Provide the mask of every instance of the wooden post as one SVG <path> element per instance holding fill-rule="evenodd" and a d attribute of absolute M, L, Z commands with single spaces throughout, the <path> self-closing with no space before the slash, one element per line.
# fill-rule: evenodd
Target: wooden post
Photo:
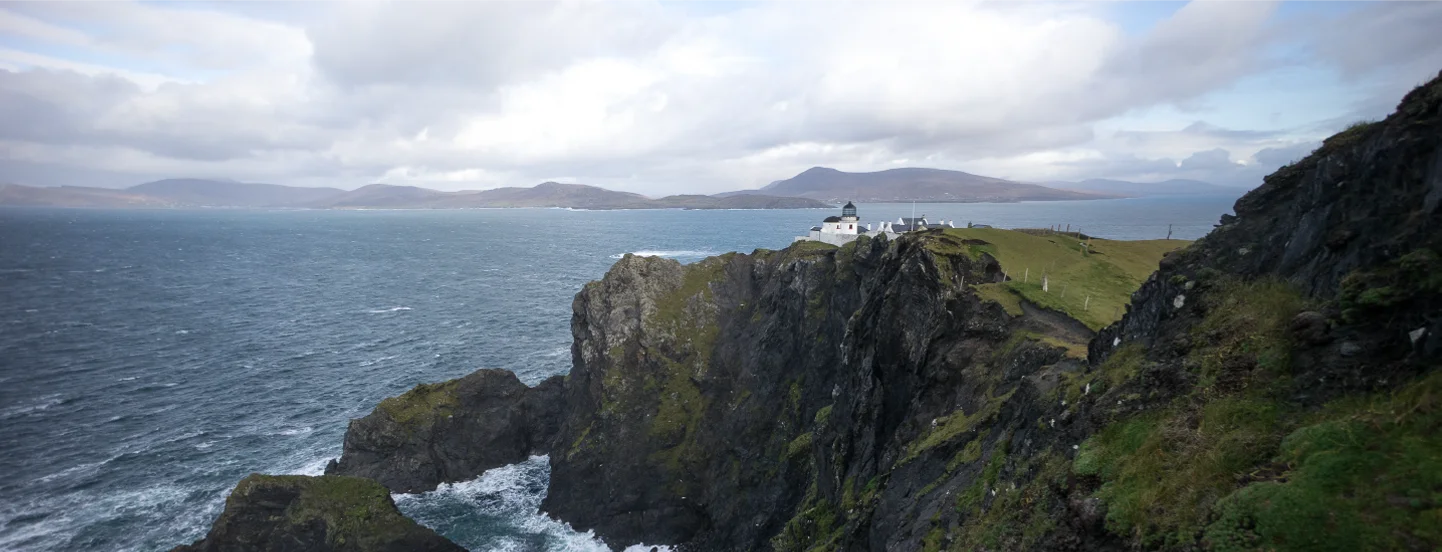
<path fill-rule="evenodd" d="M 1169 224 L 1168 233 L 1166 239 L 1170 241 L 1172 234 L 1172 224 Z"/>
<path fill-rule="evenodd" d="M 1070 226 L 1069 222 L 1066 226 L 1066 232 L 1069 233 L 1070 233 Z"/>
<path fill-rule="evenodd" d="M 1029 267 L 1024 270 L 1024 283 L 1028 283 L 1029 281 Z"/>
<path fill-rule="evenodd" d="M 1087 295 L 1084 302 L 1084 311 L 1088 311 L 1089 309 L 1089 299 L 1090 299 L 1089 295 Z"/>
<path fill-rule="evenodd" d="M 1043 292 L 1049 292 L 1048 289 L 1048 279 L 1044 272 L 1042 279 L 1042 288 Z"/>

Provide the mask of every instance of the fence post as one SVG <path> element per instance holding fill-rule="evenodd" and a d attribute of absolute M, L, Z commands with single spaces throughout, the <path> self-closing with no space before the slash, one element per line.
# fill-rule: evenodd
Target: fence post
<path fill-rule="evenodd" d="M 1084 302 L 1084 311 L 1088 311 L 1089 309 L 1089 299 L 1090 299 L 1089 295 L 1087 295 Z"/>

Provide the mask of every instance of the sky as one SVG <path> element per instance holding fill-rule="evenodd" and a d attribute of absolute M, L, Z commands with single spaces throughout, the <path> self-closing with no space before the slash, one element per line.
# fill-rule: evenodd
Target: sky
<path fill-rule="evenodd" d="M 1442 2 L 1060 2 L 447 2 L 221 2 L 0 2 L 0 183 L 125 187 L 159 178 L 190 177 L 351 189 L 375 182 L 453 190 L 532 185 L 547 180 L 589 184 L 655 196 L 757 188 L 819 165 L 852 172 L 928 166 L 1030 182 L 1110 178 L 1149 182 L 1182 177 L 1251 188 L 1274 169 L 1308 154 L 1322 139 L 1356 121 L 1381 119 L 1412 88 L 1442 71 Z"/>

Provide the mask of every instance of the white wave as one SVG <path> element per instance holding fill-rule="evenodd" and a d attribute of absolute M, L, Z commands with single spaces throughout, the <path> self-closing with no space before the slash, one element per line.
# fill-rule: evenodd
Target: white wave
<path fill-rule="evenodd" d="M 174 332 L 177 335 L 186 335 L 190 333 L 188 330 L 178 330 Z"/>
<path fill-rule="evenodd" d="M 61 394 L 53 394 L 39 397 L 33 403 L 20 405 L 0 410 L 0 419 L 9 419 L 18 417 L 37 412 L 45 411 L 54 406 L 64 403 L 65 401 Z"/>
<path fill-rule="evenodd" d="M 548 550 L 559 552 L 601 552 L 610 550 L 592 531 L 577 532 L 569 524 L 553 519 L 538 509 L 545 493 L 544 483 L 549 473 L 548 456 L 532 456 L 527 461 L 490 470 L 473 480 L 443 485 L 428 493 L 392 495 L 398 507 L 406 514 L 424 525 L 445 521 L 431 516 L 433 512 L 460 509 L 479 516 L 496 518 L 522 534 L 540 536 L 546 541 Z M 482 542 L 458 542 L 473 549 L 498 550 L 526 550 L 535 544 L 509 537 L 492 537 Z M 650 550 L 644 546 L 627 549 Z M 443 512 L 435 516 L 446 517 Z"/>
<path fill-rule="evenodd" d="M 409 307 L 399 306 L 388 308 L 368 310 L 365 312 L 375 314 L 386 313 L 402 311 L 408 311 L 413 310 Z"/>
<path fill-rule="evenodd" d="M 279 435 L 288 436 L 305 435 L 314 431 L 314 427 L 306 426 L 305 427 L 284 429 L 278 432 L 268 433 L 268 435 Z"/>
<path fill-rule="evenodd" d="M 323 475 L 326 466 L 334 457 L 328 455 L 324 457 L 310 461 L 289 473 L 293 475 L 301 475 L 316 476 Z"/>
<path fill-rule="evenodd" d="M 388 356 L 384 356 L 377 359 L 368 361 L 364 361 L 359 364 L 360 367 L 367 367 L 396 358 L 395 354 Z"/>
<path fill-rule="evenodd" d="M 118 381 L 133 381 L 139 378 L 136 376 L 132 376 L 130 377 L 119 378 Z"/>
<path fill-rule="evenodd" d="M 89 491 L 58 493 L 20 504 L 0 504 L 0 526 L 6 529 L 0 533 L 0 550 L 40 549 L 61 550 L 75 548 L 73 540 L 81 529 L 135 518 L 152 519 L 162 517 L 166 520 L 159 526 L 120 536 L 107 544 L 106 549 L 126 552 L 161 549 L 163 545 L 192 541 L 201 536 L 223 506 L 223 499 L 212 499 L 199 506 L 189 502 L 194 493 L 206 491 L 198 487 L 184 487 L 173 485 L 156 485 L 133 491 Z M 33 516 L 37 511 L 51 514 L 42 521 L 23 525 L 15 523 L 16 518 Z"/>
<path fill-rule="evenodd" d="M 717 255 L 718 253 L 713 251 L 695 250 L 640 250 L 631 252 L 629 254 L 645 257 L 650 257 L 654 256 L 659 257 L 673 258 L 682 257 L 704 257 Z M 624 257 L 626 253 L 610 255 L 610 258 L 619 259 Z"/>
<path fill-rule="evenodd" d="M 41 483 L 46 483 L 78 473 L 92 473 L 98 470 L 102 466 L 120 457 L 117 455 L 98 462 L 80 464 L 63 470 L 58 472 L 37 478 L 34 482 Z"/>

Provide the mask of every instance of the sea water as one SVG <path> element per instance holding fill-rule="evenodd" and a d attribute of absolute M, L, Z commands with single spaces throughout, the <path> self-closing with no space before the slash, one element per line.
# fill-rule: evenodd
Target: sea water
<path fill-rule="evenodd" d="M 529 385 L 570 369 L 570 311 L 573 294 L 626 253 L 663 256 L 689 263 L 722 252 L 784 247 L 833 210 L 719 211 L 582 211 L 555 209 L 432 211 L 98 210 L 0 209 L 0 550 L 162 550 L 203 537 L 235 483 L 250 472 L 316 474 L 339 453 L 347 421 L 367 414 L 378 401 L 421 383 L 456 378 L 481 367 L 510 369 Z M 537 511 L 548 481 L 546 457 L 537 457 L 428 493 L 395 497 L 402 511 L 473 550 L 600 550 L 601 542 Z M 916 215 L 1002 227 L 1071 226 L 1105 238 L 1148 239 L 1200 237 L 1230 208 L 1233 197 L 1188 197 L 1077 202 L 859 206 L 863 224 Z"/>

